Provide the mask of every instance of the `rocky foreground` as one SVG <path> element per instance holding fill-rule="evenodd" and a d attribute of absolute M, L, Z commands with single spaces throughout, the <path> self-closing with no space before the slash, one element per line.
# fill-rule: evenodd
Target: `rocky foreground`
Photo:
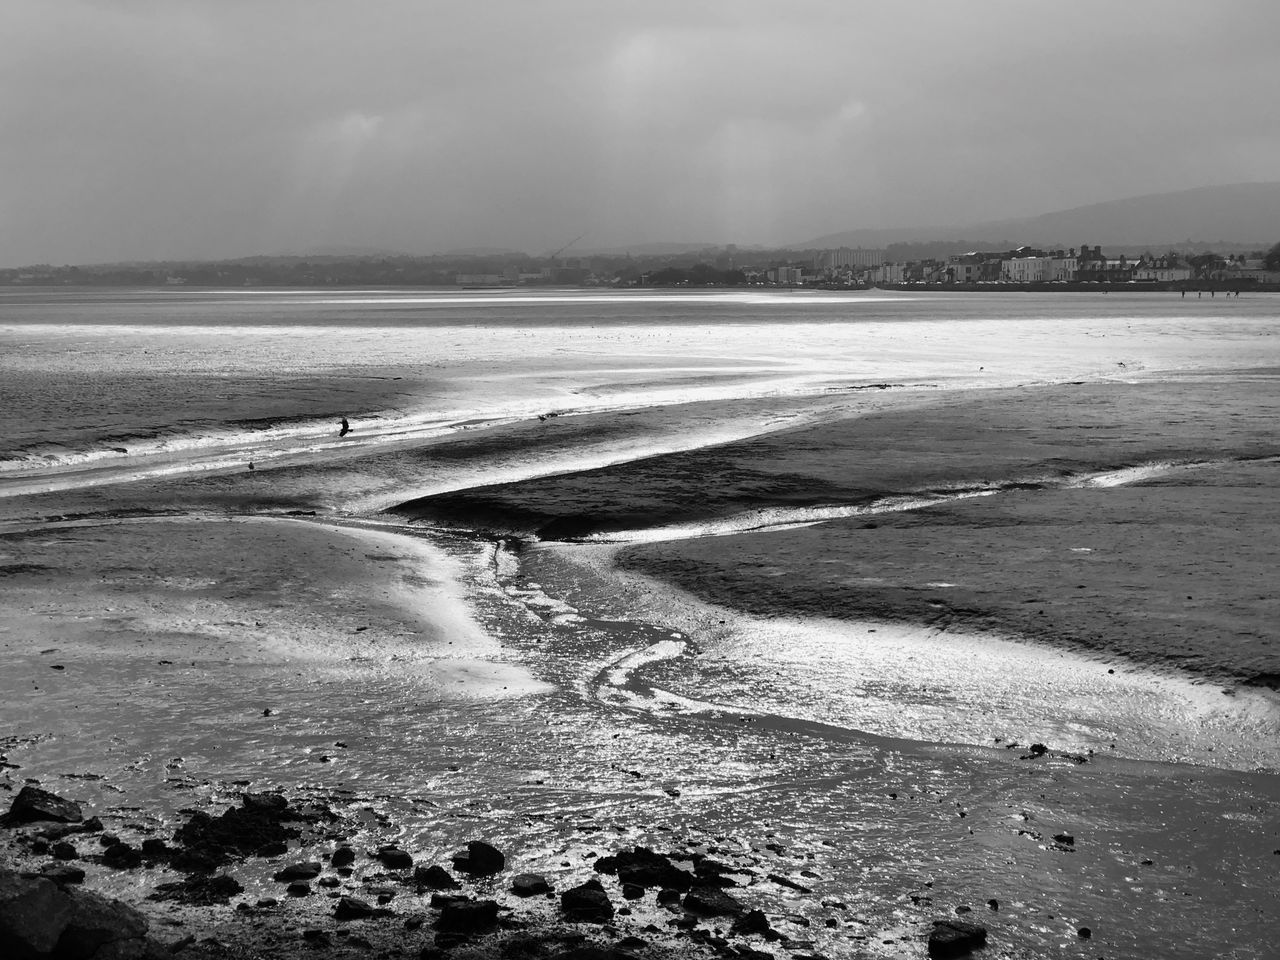
<path fill-rule="evenodd" d="M 1 822 L 4 849 L 19 870 L 0 865 L 0 954 L 14 960 L 155 960 L 176 955 L 186 958 L 317 956 L 524 958 L 531 960 L 624 960 L 628 958 L 714 957 L 771 960 L 779 954 L 813 960 L 812 944 L 781 932 L 765 911 L 746 907 L 731 891 L 752 881 L 757 871 L 734 855 L 719 859 L 716 850 L 661 853 L 640 846 L 594 857 L 595 878 L 559 891 L 542 875 L 518 871 L 500 850 L 477 838 L 453 855 L 450 866 L 423 863 L 393 844 L 360 851 L 345 838 L 346 825 L 322 803 L 251 792 L 217 816 L 193 810 L 169 840 L 150 836 L 136 845 L 106 830 L 96 817 L 85 818 L 78 804 L 29 784 L 21 790 Z M 984 926 L 949 916 L 920 931 L 920 954 L 959 958 L 986 944 Z M 78 862 L 138 874 L 139 884 L 153 887 L 142 910 L 83 888 L 87 872 Z M 246 897 L 243 884 L 226 871 L 231 863 L 259 869 L 279 886 L 279 896 Z M 378 868 L 357 878 L 361 858 L 376 861 Z M 788 878 L 768 877 L 804 894 L 807 889 Z M 849 906 L 831 901 L 822 906 L 847 914 Z M 171 939 L 156 932 L 157 925 L 175 931 Z M 283 900 L 305 908 L 285 911 Z"/>

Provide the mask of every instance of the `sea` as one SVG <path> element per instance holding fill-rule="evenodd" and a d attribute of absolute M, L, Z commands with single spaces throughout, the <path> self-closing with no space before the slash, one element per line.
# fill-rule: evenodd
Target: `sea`
<path fill-rule="evenodd" d="M 25 772 L 172 813 L 194 798 L 225 799 L 243 785 L 341 794 L 366 815 L 371 837 L 393 821 L 402 844 L 440 851 L 479 826 L 536 867 L 567 878 L 590 870 L 583 844 L 676 842 L 756 859 L 755 893 L 783 899 L 792 940 L 820 956 L 916 957 L 927 918 L 972 905 L 993 928 L 994 956 L 1264 956 L 1280 842 L 1280 708 L 1274 698 L 1227 690 L 1193 673 L 1128 664 L 1118 689 L 1088 655 L 973 631 L 960 664 L 921 628 L 747 616 L 611 570 L 612 544 L 520 545 L 467 530 L 409 523 L 386 511 L 416 498 L 597 468 L 736 440 L 939 396 L 1077 382 L 1134 383 L 1208 376 L 1251 382 L 1280 368 L 1280 296 L 1193 299 L 1159 292 L 1058 294 L 771 290 L 13 289 L 0 289 L 0 566 L 9 581 L 68 556 L 85 565 L 83 598 L 27 584 L 0 637 L 11 663 L 0 732 Z M 235 607 L 166 597 L 213 588 L 256 550 L 253 531 L 296 531 L 279 559 L 266 546 Z M 22 647 L 24 631 L 95 666 L 93 692 L 27 680 L 42 654 Z M 346 616 L 364 583 L 403 628 L 379 647 Z M 154 660 L 111 656 L 103 637 L 141 644 L 151 623 L 182 672 L 154 680 Z M 630 541 L 739 533 L 725 527 L 629 532 Z M 121 608 L 92 606 L 103 584 L 128 582 Z M 251 651 L 212 623 L 257 630 Z M 321 535 L 359 544 L 326 561 Z M 779 528 L 849 514 L 772 516 Z M 814 896 L 764 880 L 785 874 Z M 927 509 L 905 494 L 885 509 Z M 1038 737 L 1054 748 L 1047 757 L 1026 752 Z M 202 542 L 222 551 L 192 567 Z M 446 635 L 466 651 L 439 652 Z"/>

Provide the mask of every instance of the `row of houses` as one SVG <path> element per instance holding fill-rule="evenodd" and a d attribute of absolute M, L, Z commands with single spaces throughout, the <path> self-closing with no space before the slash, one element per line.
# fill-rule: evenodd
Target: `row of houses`
<path fill-rule="evenodd" d="M 1104 255 L 1101 246 L 1084 245 L 1079 248 L 1045 250 L 1024 246 L 1010 251 L 976 251 L 941 259 L 926 259 L 903 262 L 886 262 L 882 251 L 825 251 L 816 257 L 811 281 L 883 284 L 909 283 L 970 284 L 983 283 L 1024 284 L 1094 282 L 1119 283 L 1184 283 L 1196 280 L 1236 283 L 1280 283 L 1280 271 L 1268 270 L 1262 258 L 1222 257 L 1209 254 L 1184 259 L 1173 253 L 1157 256 L 1148 253 L 1131 259 L 1125 253 L 1114 257 Z M 768 276 L 770 283 L 800 283 L 793 268 L 775 268 Z"/>

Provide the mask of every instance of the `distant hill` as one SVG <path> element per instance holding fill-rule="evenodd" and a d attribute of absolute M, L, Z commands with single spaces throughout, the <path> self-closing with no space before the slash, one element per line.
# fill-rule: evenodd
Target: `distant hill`
<path fill-rule="evenodd" d="M 1047 247 L 1078 247 L 1085 244 L 1113 247 L 1161 249 L 1172 245 L 1210 248 L 1227 244 L 1268 247 L 1280 240 L 1280 181 L 1215 186 L 1115 200 L 1026 218 L 937 227 L 856 230 L 831 234 L 791 246 L 795 249 L 830 248 L 844 246 L 883 247 L 893 243 L 975 238 L 993 242 L 1009 240 L 1019 244 Z"/>

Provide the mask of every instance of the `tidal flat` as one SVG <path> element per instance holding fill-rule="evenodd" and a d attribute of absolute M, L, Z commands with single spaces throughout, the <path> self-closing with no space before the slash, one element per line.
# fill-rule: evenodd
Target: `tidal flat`
<path fill-rule="evenodd" d="M 0 702 L 5 703 L 0 786 L 12 797 L 29 780 L 81 803 L 119 843 L 170 850 L 124 867 L 92 833 L 66 835 L 88 886 L 141 908 L 158 938 L 213 955 L 560 954 L 592 944 L 634 956 L 923 957 L 933 921 L 955 917 L 987 928 L 986 957 L 1260 957 L 1269 948 L 1280 859 L 1280 719 L 1275 683 L 1277 405 L 1274 320 L 1256 303 L 1247 318 L 1116 318 L 1081 302 L 1047 345 L 1019 318 L 934 320 L 949 304 L 936 299 L 866 323 L 806 318 L 804 332 L 771 315 L 790 306 L 751 307 L 800 382 L 781 390 L 777 361 L 688 355 L 694 342 L 716 350 L 726 328 L 657 327 L 565 325 L 555 348 L 597 357 L 587 364 L 547 361 L 503 416 L 416 437 L 389 414 L 354 422 L 356 442 L 334 452 L 332 438 L 244 436 L 233 458 L 209 447 L 13 471 L 0 504 Z M 245 793 L 322 806 L 328 814 L 277 848 L 238 855 L 206 872 L 183 870 L 181 826 L 243 805 Z M 629 889 L 597 861 L 639 847 L 655 850 L 700 883 L 715 873 L 736 905 L 717 915 Z M 455 938 L 415 869 L 444 866 L 471 900 L 498 903 L 495 924 Z M 535 872 L 560 893 L 596 878 L 616 911 L 606 923 L 565 915 L 559 897 L 518 897 L 511 880 Z M 510 344 L 473 342 L 465 361 L 436 358 L 438 380 L 465 369 L 496 389 Z M 151 898 L 163 883 L 226 875 L 241 889 L 215 904 Z M 5 857 L 30 870 L 56 859 L 39 825 L 2 830 Z M 455 853 L 479 839 L 506 854 L 501 872 L 479 877 L 452 866 Z M 304 896 L 272 878 L 296 861 L 322 866 Z M 623 376 L 611 351 L 641 339 L 652 355 Z M 390 912 L 354 919 L 333 916 L 342 895 Z M 735 921 L 758 908 L 773 936 Z"/>

